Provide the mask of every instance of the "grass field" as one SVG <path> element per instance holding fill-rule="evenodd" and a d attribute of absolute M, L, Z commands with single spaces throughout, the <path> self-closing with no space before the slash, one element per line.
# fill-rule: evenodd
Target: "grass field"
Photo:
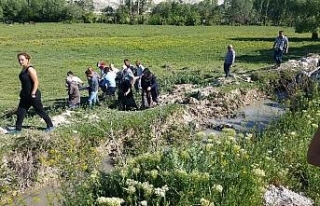
<path fill-rule="evenodd" d="M 149 110 L 134 112 L 121 112 L 106 109 L 80 110 L 73 114 L 71 124 L 59 127 L 49 138 L 41 132 L 31 129 L 23 133 L 22 137 L 0 136 L 0 159 L 6 159 L 10 164 L 0 164 L 0 202 L 12 203 L 17 190 L 25 188 L 27 183 L 36 182 L 40 184 L 51 178 L 67 181 L 64 190 L 65 205 L 110 205 L 106 203 L 98 203 L 100 197 L 119 197 L 125 199 L 127 205 L 142 205 L 142 201 L 147 200 L 149 205 L 239 205 L 262 205 L 262 195 L 267 184 L 284 185 L 297 192 L 303 192 L 320 204 L 319 185 L 319 171 L 305 162 L 306 149 L 320 116 L 318 94 L 314 100 L 300 99 L 303 111 L 289 112 L 262 134 L 235 134 L 234 130 L 223 131 L 222 139 L 214 135 L 209 136 L 208 143 L 205 147 L 194 139 L 190 141 L 191 127 L 181 124 L 178 119 L 183 111 L 181 105 L 160 106 Z M 142 26 L 95 24 L 48 24 L 0 26 L 0 68 L 3 76 L 0 80 L 1 95 L 0 113 L 17 107 L 20 84 L 18 77 L 20 70 L 15 54 L 25 50 L 33 56 L 32 63 L 37 70 L 45 106 L 66 98 L 65 77 L 67 71 L 71 70 L 84 80 L 84 70 L 90 66 L 94 67 L 97 61 L 102 60 L 114 63 L 117 67 L 121 67 L 124 58 L 129 58 L 133 62 L 138 58 L 159 77 L 160 84 L 169 81 L 169 86 L 187 76 L 194 82 L 208 74 L 214 77 L 223 75 L 222 66 L 227 44 L 233 44 L 237 54 L 235 69 L 250 70 L 272 65 L 272 46 L 279 29 L 284 30 L 290 41 L 289 53 L 286 58 L 299 58 L 309 52 L 320 52 L 320 42 L 314 42 L 309 39 L 310 34 L 296 34 L 292 28 L 261 27 L 232 27 L 224 26 L 204 27 Z M 115 148 L 125 152 L 124 156 L 131 154 L 138 155 L 131 159 L 106 179 L 107 174 L 97 174 L 96 170 L 103 146 L 113 142 L 117 143 L 123 140 L 123 148 Z M 38 116 L 25 119 L 24 125 L 43 126 Z M 161 146 L 166 145 L 169 137 L 173 139 L 172 150 L 162 151 Z M 14 123 L 14 118 L 2 118 L 0 122 L 3 126 Z M 204 134 L 198 133 L 193 138 L 202 139 Z M 307 186 L 301 181 L 305 176 L 309 182 Z M 169 64 L 170 71 L 161 67 Z"/>
<path fill-rule="evenodd" d="M 49 23 L 33 25 L 0 25 L 0 42 L 1 48 L 0 52 L 1 58 L 0 69 L 4 78 L 0 79 L 1 97 L 1 111 L 7 108 L 11 108 L 17 103 L 20 84 L 17 77 L 20 70 L 16 60 L 16 54 L 21 51 L 28 51 L 33 57 L 32 63 L 38 71 L 43 96 L 46 101 L 66 97 L 64 83 L 65 75 L 67 71 L 71 70 L 83 79 L 85 69 L 90 66 L 95 66 L 97 61 L 102 60 L 114 63 L 117 67 L 121 67 L 124 58 L 129 58 L 133 64 L 136 59 L 141 60 L 145 66 L 150 67 L 160 78 L 161 82 L 173 74 L 160 67 L 166 64 L 175 70 L 188 67 L 192 70 L 200 71 L 211 74 L 218 71 L 217 75 L 222 75 L 222 66 L 226 45 L 233 44 L 237 53 L 237 67 L 245 69 L 252 69 L 262 67 L 272 63 L 272 45 L 278 30 L 283 29 L 291 41 L 289 58 L 296 58 L 319 49 L 319 42 L 313 42 L 309 40 L 310 34 L 295 34 L 292 28 L 260 27 L 231 27 L 225 26 L 203 27 L 149 26 L 112 25 L 102 24 L 64 24 Z"/>

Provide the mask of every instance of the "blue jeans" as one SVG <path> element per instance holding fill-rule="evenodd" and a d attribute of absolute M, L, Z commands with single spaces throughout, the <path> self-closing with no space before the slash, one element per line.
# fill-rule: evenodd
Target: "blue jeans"
<path fill-rule="evenodd" d="M 98 91 L 92 92 L 94 91 L 90 92 L 89 99 L 88 97 L 88 102 L 89 106 L 93 106 L 94 105 L 98 102 L 99 102 L 98 95 Z"/>
<path fill-rule="evenodd" d="M 275 49 L 274 54 L 274 58 L 276 62 L 276 63 L 280 65 L 282 63 L 283 55 L 283 50 L 279 49 Z"/>

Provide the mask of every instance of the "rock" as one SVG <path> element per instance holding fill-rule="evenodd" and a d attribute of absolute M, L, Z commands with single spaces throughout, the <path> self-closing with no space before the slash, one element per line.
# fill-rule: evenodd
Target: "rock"
<path fill-rule="evenodd" d="M 190 97 L 188 102 L 190 103 L 188 104 L 199 104 L 199 100 L 195 99 L 197 98 Z"/>
<path fill-rule="evenodd" d="M 1 127 L 0 128 L 0 134 L 4 134 L 8 133 L 7 129 L 5 129 Z"/>
<path fill-rule="evenodd" d="M 273 186 L 275 185 L 270 185 L 264 195 L 264 199 L 265 203 L 264 205 L 269 206 L 312 206 L 315 202 L 311 199 L 302 195 L 300 195 L 290 190 L 289 190 L 282 186 L 278 187 Z"/>
<path fill-rule="evenodd" d="M 54 116 L 51 118 L 53 123 L 53 125 L 57 126 L 60 125 L 70 124 L 70 121 L 67 119 L 71 117 L 71 113 L 73 112 L 66 110 L 68 111 L 66 111 L 63 113 L 59 115 Z"/>

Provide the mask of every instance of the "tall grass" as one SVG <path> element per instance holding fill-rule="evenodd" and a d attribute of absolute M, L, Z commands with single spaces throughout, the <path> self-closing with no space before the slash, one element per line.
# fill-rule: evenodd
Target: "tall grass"
<path fill-rule="evenodd" d="M 86 195 L 91 197 L 85 199 L 89 205 L 112 205 L 111 201 L 123 201 L 122 205 L 226 205 L 230 206 L 243 205 L 263 205 L 263 195 L 269 184 L 282 185 L 298 193 L 302 193 L 313 199 L 316 205 L 320 205 L 319 184 L 319 169 L 306 163 L 306 151 L 311 137 L 317 128 L 317 124 L 320 119 L 320 111 L 318 107 L 320 100 L 318 96 L 312 99 L 298 99 L 305 109 L 295 112 L 289 111 L 277 121 L 272 123 L 262 134 L 250 133 L 237 135 L 233 129 L 224 129 L 221 135 L 210 134 L 204 143 L 204 133 L 197 133 L 190 141 L 186 141 L 178 147 L 171 147 L 152 152 L 145 153 L 129 159 L 121 164 L 110 174 L 101 172 L 93 171 L 87 174 L 83 185 L 77 185 L 75 189 L 85 191 Z M 69 205 L 81 202 L 83 196 L 79 195 L 65 201 Z"/>

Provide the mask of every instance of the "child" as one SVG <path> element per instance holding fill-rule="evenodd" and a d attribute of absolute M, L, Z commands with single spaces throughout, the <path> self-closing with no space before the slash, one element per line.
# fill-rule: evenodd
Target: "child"
<path fill-rule="evenodd" d="M 76 81 L 72 81 L 72 79 L 68 77 L 66 81 L 68 89 L 68 94 L 69 96 L 68 101 L 69 99 L 68 104 L 69 108 L 73 109 L 79 107 L 80 103 L 80 95 L 79 86 Z"/>

